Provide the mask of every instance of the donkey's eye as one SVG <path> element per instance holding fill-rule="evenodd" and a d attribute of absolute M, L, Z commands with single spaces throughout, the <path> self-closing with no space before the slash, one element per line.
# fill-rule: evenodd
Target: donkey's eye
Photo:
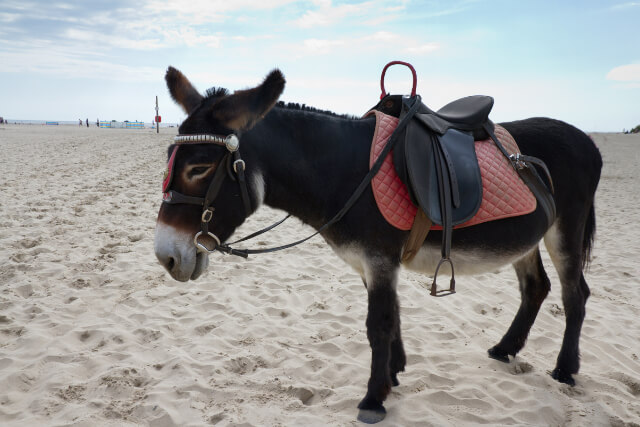
<path fill-rule="evenodd" d="M 196 179 L 204 177 L 213 167 L 213 165 L 203 165 L 201 166 L 193 166 L 188 170 L 187 175 L 189 179 Z"/>

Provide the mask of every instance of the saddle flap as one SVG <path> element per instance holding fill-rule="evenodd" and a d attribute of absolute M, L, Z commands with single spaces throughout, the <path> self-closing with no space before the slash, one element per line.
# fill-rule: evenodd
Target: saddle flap
<path fill-rule="evenodd" d="M 482 181 L 475 151 L 473 135 L 454 129 L 448 129 L 443 136 L 432 135 L 421 121 L 414 120 L 407 127 L 404 143 L 404 159 L 406 166 L 407 183 L 412 197 L 432 221 L 437 224 L 443 225 L 440 186 L 441 179 L 438 175 L 438 168 L 443 173 L 448 174 L 447 180 L 451 183 L 450 191 L 453 197 L 459 200 L 459 206 L 453 208 L 452 215 L 453 225 L 457 225 L 469 220 L 477 211 L 482 201 Z M 438 151 L 443 152 L 443 162 L 445 168 L 437 167 L 437 156 L 441 155 Z"/>

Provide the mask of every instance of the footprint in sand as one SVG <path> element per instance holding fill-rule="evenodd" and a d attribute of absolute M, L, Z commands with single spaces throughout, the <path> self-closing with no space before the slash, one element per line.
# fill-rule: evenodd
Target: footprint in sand
<path fill-rule="evenodd" d="M 254 372 L 260 368 L 265 368 L 268 366 L 265 360 L 259 356 L 243 357 L 234 358 L 225 364 L 225 369 L 234 373 L 238 374 L 243 375 L 250 372 Z"/>
<path fill-rule="evenodd" d="M 314 391 L 308 388 L 300 387 L 290 387 L 288 391 L 289 394 L 299 399 L 301 403 L 308 406 L 312 403 L 312 400 L 315 395 Z"/>
<path fill-rule="evenodd" d="M 514 375 L 519 375 L 528 373 L 533 371 L 534 369 L 532 365 L 526 362 L 522 361 L 514 360 L 513 362 L 508 365 L 510 373 Z"/>
<path fill-rule="evenodd" d="M 620 373 L 618 374 L 611 375 L 611 378 L 625 385 L 628 389 L 628 390 L 633 396 L 640 397 L 640 380 L 636 379 L 624 374 Z"/>
<path fill-rule="evenodd" d="M 554 317 L 564 317 L 564 312 L 563 308 L 559 306 L 560 305 L 554 303 L 550 306 L 549 311 Z"/>
<path fill-rule="evenodd" d="M 58 390 L 57 395 L 59 397 L 66 402 L 73 402 L 71 401 L 80 402 L 85 401 L 86 385 L 70 385 L 65 388 Z"/>
<path fill-rule="evenodd" d="M 18 252 L 10 257 L 10 261 L 11 260 L 17 263 L 25 263 L 30 260 L 31 256 L 27 253 L 23 252 Z"/>
<path fill-rule="evenodd" d="M 162 333 L 158 330 L 139 328 L 133 332 L 136 336 L 140 337 L 141 343 L 148 343 L 156 341 L 162 337 Z"/>
<path fill-rule="evenodd" d="M 29 239 L 31 238 L 28 238 L 24 239 L 19 242 L 19 246 L 26 249 L 30 249 L 35 247 L 41 244 L 42 240 L 41 238 Z"/>
<path fill-rule="evenodd" d="M 83 278 L 79 278 L 75 280 L 69 285 L 69 286 L 76 289 L 81 289 L 86 288 L 90 286 L 90 281 Z"/>
<path fill-rule="evenodd" d="M 199 335 L 205 335 L 209 333 L 209 332 L 217 327 L 217 325 L 213 324 L 205 324 L 207 325 L 203 325 L 195 327 L 195 332 Z"/>

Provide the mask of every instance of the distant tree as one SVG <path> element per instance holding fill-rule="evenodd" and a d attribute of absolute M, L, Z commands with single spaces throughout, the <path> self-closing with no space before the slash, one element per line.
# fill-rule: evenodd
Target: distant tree
<path fill-rule="evenodd" d="M 629 133 L 640 133 L 640 125 L 639 125 L 635 127 L 630 130 Z"/>

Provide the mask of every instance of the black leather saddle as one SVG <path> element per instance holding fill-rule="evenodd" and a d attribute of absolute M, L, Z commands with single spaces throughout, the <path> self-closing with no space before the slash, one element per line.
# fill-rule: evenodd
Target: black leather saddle
<path fill-rule="evenodd" d="M 419 206 L 433 222 L 444 227 L 450 224 L 455 226 L 467 221 L 478 211 L 482 198 L 482 184 L 480 170 L 475 151 L 474 140 L 487 138 L 483 125 L 488 122 L 488 115 L 493 104 L 493 98 L 484 96 L 475 96 L 460 99 L 449 104 L 437 112 L 431 110 L 423 104 L 409 123 L 394 150 L 394 165 L 398 174 L 408 188 L 415 204 Z M 403 109 L 407 111 L 409 99 L 404 98 Z"/>
<path fill-rule="evenodd" d="M 470 96 L 451 102 L 438 111 L 433 111 L 425 105 L 421 104 L 398 138 L 393 153 L 394 166 L 399 177 L 407 187 L 414 204 L 420 207 L 431 221 L 443 227 L 442 259 L 449 259 L 453 226 L 463 223 L 472 218 L 479 209 L 482 199 L 482 181 L 474 144 L 475 140 L 487 139 L 488 135 L 485 126 L 492 130 L 493 126 L 488 117 L 493 105 L 493 98 L 486 96 Z M 397 95 L 387 95 L 373 108 L 388 114 L 402 118 L 416 101 L 416 97 L 404 97 Z"/>
<path fill-rule="evenodd" d="M 492 97 L 476 95 L 458 99 L 435 111 L 424 105 L 416 93 L 417 77 L 415 70 L 409 63 L 394 61 L 384 67 L 381 78 L 382 99 L 373 109 L 400 118 L 399 123 L 388 143 L 393 150 L 394 167 L 400 179 L 407 187 L 412 200 L 424 214 L 419 211 L 404 249 L 403 261 L 412 259 L 423 242 L 432 223 L 441 225 L 443 230 L 441 252 L 442 258 L 435 272 L 435 277 L 444 260 L 451 265 L 452 274 L 449 293 L 455 292 L 453 265 L 450 259 L 452 231 L 454 226 L 466 222 L 476 214 L 482 201 L 482 181 L 474 141 L 492 139 L 501 153 L 509 160 L 545 210 L 549 227 L 555 219 L 555 206 L 552 195 L 553 187 L 547 168 L 542 161 L 533 157 L 522 155 L 513 156 L 508 153 L 494 134 L 494 125 L 489 118 L 494 101 Z M 413 86 L 411 96 L 388 95 L 384 87 L 384 78 L 387 68 L 395 64 L 408 66 L 413 75 Z M 539 176 L 534 165 L 544 171 L 547 176 L 548 186 Z M 436 296 L 436 276 L 430 293 Z"/>

